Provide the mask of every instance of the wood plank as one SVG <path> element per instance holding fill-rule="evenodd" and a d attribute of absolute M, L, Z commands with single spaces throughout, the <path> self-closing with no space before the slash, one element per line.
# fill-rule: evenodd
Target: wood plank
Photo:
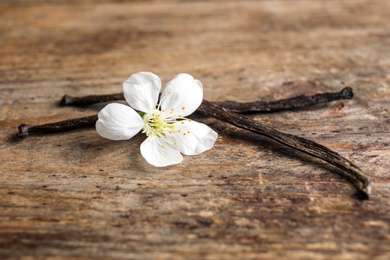
<path fill-rule="evenodd" d="M 2 1 L 0 8 L 0 128 L 0 247 L 0 259 L 74 259 L 78 258 L 109 259 L 235 259 L 282 258 L 305 259 L 385 259 L 390 257 L 390 186 L 389 167 L 390 35 L 388 14 L 390 2 L 385 0 L 297 1 L 223 1 L 209 2 L 165 1 L 146 2 L 72 1 L 56 4 L 49 1 Z M 281 99 L 297 95 L 339 90 L 345 85 L 353 86 L 356 95 L 353 100 L 333 103 L 308 109 L 268 114 L 255 114 L 250 117 L 279 130 L 311 139 L 333 149 L 360 165 L 373 178 L 373 194 L 369 201 L 360 201 L 354 198 L 355 189 L 336 169 L 271 141 L 210 118 L 194 114 L 194 118 L 209 125 L 220 134 L 214 149 L 197 156 L 186 156 L 182 164 L 165 168 L 156 168 L 147 164 L 138 151 L 144 137 L 140 135 L 128 141 L 116 142 L 101 138 L 91 129 L 45 136 L 34 136 L 18 142 L 14 137 L 18 124 L 26 123 L 36 124 L 95 114 L 103 105 L 84 108 L 58 107 L 57 103 L 64 93 L 77 96 L 120 92 L 122 82 L 131 74 L 142 70 L 151 71 L 159 75 L 165 83 L 178 73 L 188 72 L 203 82 L 205 99 L 244 101 Z"/>

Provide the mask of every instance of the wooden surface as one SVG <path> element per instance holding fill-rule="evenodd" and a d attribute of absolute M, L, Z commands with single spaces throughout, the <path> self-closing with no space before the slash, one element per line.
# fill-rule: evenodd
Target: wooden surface
<path fill-rule="evenodd" d="M 210 2 L 168 1 L 154 2 L 58 1 L 57 5 L 48 1 L 0 1 L 0 8 L 0 143 L 0 259 L 272 259 L 281 258 L 304 259 L 390 259 L 390 190 L 389 161 L 390 45 L 390 0 L 298 1 L 281 1 L 254 1 Z M 153 168 L 140 155 L 139 146 L 145 136 L 140 136 L 128 141 L 114 142 L 102 138 L 92 129 L 46 136 L 32 137 L 18 142 L 14 137 L 20 123 L 37 124 L 94 114 L 103 106 L 99 105 L 86 108 L 58 107 L 57 103 L 64 93 L 77 96 L 121 92 L 121 84 L 131 74 L 142 70 L 155 72 L 166 82 L 179 72 L 187 72 L 202 80 L 207 100 L 232 100 L 237 101 L 270 100 L 326 91 L 337 91 L 345 85 L 353 86 L 356 96 L 352 101 L 335 102 L 304 110 L 250 116 L 279 130 L 311 139 L 337 151 L 363 168 L 373 180 L 373 191 L 370 201 L 360 201 L 354 198 L 355 188 L 334 168 L 263 138 L 209 118 L 196 115 L 192 118 L 208 124 L 220 134 L 214 149 L 198 156 L 186 156 L 182 164 L 165 168 Z"/>

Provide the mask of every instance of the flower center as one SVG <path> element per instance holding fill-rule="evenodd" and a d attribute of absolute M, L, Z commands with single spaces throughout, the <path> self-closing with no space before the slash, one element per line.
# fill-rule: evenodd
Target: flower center
<path fill-rule="evenodd" d="M 148 136 L 152 136 L 153 135 L 159 137 L 165 138 L 166 134 L 165 131 L 167 128 L 170 129 L 174 129 L 173 120 L 170 119 L 165 117 L 163 113 L 159 110 L 157 109 L 153 109 L 150 113 L 146 113 L 142 116 L 145 123 L 145 124 L 142 130 L 142 133 L 144 133 Z"/>

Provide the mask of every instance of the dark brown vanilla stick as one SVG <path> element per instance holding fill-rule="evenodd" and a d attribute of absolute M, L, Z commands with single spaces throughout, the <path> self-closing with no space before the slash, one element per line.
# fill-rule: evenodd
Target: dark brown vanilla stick
<path fill-rule="evenodd" d="M 322 93 L 310 96 L 303 95 L 287 99 L 277 100 L 279 101 L 263 102 L 259 101 L 243 103 L 227 101 L 228 102 L 213 102 L 216 104 L 224 108 L 237 113 L 260 112 L 270 112 L 297 108 L 301 108 L 331 101 L 343 99 L 350 99 L 354 96 L 352 88 L 346 87 L 339 92 L 331 93 Z M 94 125 L 94 116 L 91 116 L 92 121 L 89 121 L 89 117 L 85 118 L 81 118 L 71 119 L 59 122 L 36 126 L 34 126 L 23 124 L 19 126 L 19 132 L 17 136 L 22 138 L 34 133 L 37 134 L 41 134 L 65 131 Z M 121 92 L 116 94 L 100 95 L 94 95 L 82 97 L 73 97 L 68 95 L 64 95 L 60 102 L 61 105 L 68 106 L 86 106 L 101 102 L 106 102 L 124 100 L 124 96 Z"/>
<path fill-rule="evenodd" d="M 227 101 L 223 102 L 217 101 L 212 102 L 218 105 L 233 112 L 240 113 L 269 112 L 301 108 L 342 99 L 350 99 L 354 96 L 352 88 L 346 87 L 339 92 L 331 93 L 322 93 L 309 96 L 302 95 L 291 98 L 268 102 L 264 102 L 260 101 L 240 103 L 241 102 Z M 66 106 L 85 106 L 101 102 L 124 100 L 124 97 L 122 93 L 106 95 L 97 95 L 82 97 L 74 97 L 66 95 L 62 97 L 60 104 Z"/>
<path fill-rule="evenodd" d="M 228 111 L 217 105 L 204 100 L 202 104 L 198 109 L 199 112 L 244 129 L 270 138 L 280 143 L 327 162 L 343 170 L 360 181 L 358 188 L 364 194 L 367 199 L 371 191 L 370 181 L 363 171 L 357 166 L 334 151 L 327 148 L 310 140 L 278 131 L 270 127 L 261 124 L 245 116 Z"/>
<path fill-rule="evenodd" d="M 123 94 L 121 93 L 116 93 L 118 94 L 98 95 L 93 95 L 82 97 L 73 97 L 68 95 L 64 95 L 60 101 L 60 105 L 65 106 L 86 106 L 91 105 L 96 103 L 105 102 L 116 101 L 123 100 L 125 99 Z"/>
<path fill-rule="evenodd" d="M 291 98 L 268 102 L 263 102 L 259 101 L 243 103 L 230 101 L 222 102 L 213 102 L 214 104 L 237 113 L 262 112 L 269 112 L 292 109 L 297 108 L 301 108 L 318 104 L 344 99 L 350 99 L 354 96 L 352 88 L 346 87 L 339 92 L 329 93 L 322 93 L 309 96 L 302 95 Z M 72 119 L 38 126 L 34 126 L 23 124 L 19 126 L 19 132 L 17 136 L 22 138 L 34 133 L 41 134 L 65 131 L 94 125 L 93 120 L 97 120 L 96 116 L 91 116 L 91 120 L 90 122 L 89 117 Z M 64 95 L 60 102 L 61 105 L 68 106 L 86 106 L 101 102 L 106 102 L 124 100 L 124 96 L 121 92 L 116 94 L 100 95 L 94 95 L 82 97 L 73 97 L 68 95 Z M 198 109 L 200 111 L 202 108 L 202 104 Z"/>
<path fill-rule="evenodd" d="M 231 112 L 240 113 L 265 112 L 272 112 L 284 110 L 289 110 L 293 109 L 302 108 L 332 101 L 344 99 L 352 99 L 354 94 L 352 88 L 348 87 L 344 87 L 340 92 L 332 93 L 322 93 L 309 96 L 303 95 L 298 96 L 291 98 L 274 101 L 266 102 L 258 101 L 242 103 L 233 101 L 228 101 L 224 102 L 214 101 L 213 103 L 223 108 L 230 110 Z"/>
<path fill-rule="evenodd" d="M 93 115 L 91 116 L 78 118 L 70 119 L 58 122 L 34 126 L 26 124 L 21 124 L 18 128 L 19 132 L 17 135 L 18 137 L 23 138 L 28 136 L 32 134 L 42 134 L 60 132 L 66 131 L 88 127 L 95 126 L 95 124 L 98 119 L 98 115 Z"/>

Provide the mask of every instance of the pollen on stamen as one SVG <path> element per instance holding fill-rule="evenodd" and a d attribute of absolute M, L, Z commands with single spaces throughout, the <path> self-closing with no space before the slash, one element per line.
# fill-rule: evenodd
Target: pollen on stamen
<path fill-rule="evenodd" d="M 164 147 L 164 144 L 161 144 L 162 147 Z"/>
<path fill-rule="evenodd" d="M 182 121 L 181 124 L 184 124 L 184 121 Z"/>
<path fill-rule="evenodd" d="M 182 110 L 185 110 L 187 108 L 184 106 L 182 106 Z"/>

